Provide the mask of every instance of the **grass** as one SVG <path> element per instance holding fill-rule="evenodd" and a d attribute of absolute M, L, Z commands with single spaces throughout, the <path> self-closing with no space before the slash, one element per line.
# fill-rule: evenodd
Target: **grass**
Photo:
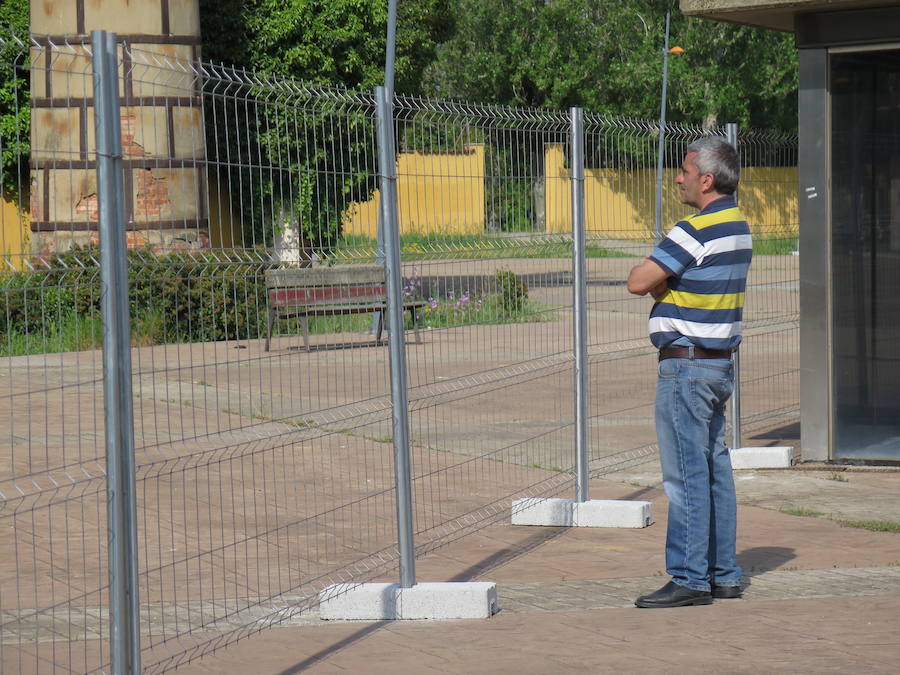
<path fill-rule="evenodd" d="M 900 533 L 900 522 L 893 521 L 873 520 L 848 520 L 836 518 L 831 515 L 827 515 L 821 512 L 803 507 L 797 508 L 791 508 L 785 507 L 778 510 L 782 513 L 789 515 L 804 517 L 825 517 L 843 527 L 855 528 L 875 532 L 883 532 Z"/>
<path fill-rule="evenodd" d="M 545 321 L 547 315 L 546 308 L 539 302 L 529 299 L 525 300 L 521 309 L 510 311 L 502 307 L 499 296 L 486 296 L 482 298 L 473 298 L 463 304 L 456 300 L 438 300 L 434 306 L 427 306 L 420 309 L 419 328 L 445 328 L 469 325 L 493 325 L 515 323 L 528 323 Z M 309 319 L 309 334 L 363 333 L 369 330 L 372 324 L 372 318 L 370 314 L 313 317 Z M 294 332 L 300 333 L 300 320 L 295 320 L 290 323 Z M 407 329 L 412 330 L 412 323 L 407 313 L 405 319 Z M 284 334 L 287 320 L 283 320 L 278 334 Z"/>
<path fill-rule="evenodd" d="M 401 253 L 404 261 L 411 261 L 431 259 L 550 258 L 569 258 L 572 254 L 572 242 L 557 239 L 545 241 L 541 240 L 543 233 L 534 233 L 534 238 L 530 240 L 512 237 L 493 236 L 481 234 L 460 235 L 404 235 L 401 244 Z M 335 262 L 372 261 L 376 253 L 376 240 L 358 235 L 348 235 L 341 238 L 327 258 Z M 754 255 L 790 255 L 798 249 L 797 236 L 783 237 L 766 237 L 756 236 L 753 242 Z M 636 255 L 620 250 L 607 248 L 587 241 L 585 254 L 587 258 L 630 258 Z"/>
<path fill-rule="evenodd" d="M 102 345 L 102 323 L 99 316 L 85 317 L 72 313 L 45 324 L 40 332 L 26 332 L 12 330 L 0 335 L 0 356 L 18 356 L 34 354 L 80 351 L 98 348 Z"/>
<path fill-rule="evenodd" d="M 824 513 L 809 509 L 804 507 L 796 508 L 791 508 L 786 507 L 779 509 L 780 512 L 789 515 L 801 517 L 819 517 L 824 515 Z"/>
<path fill-rule="evenodd" d="M 900 522 L 891 521 L 871 520 L 856 521 L 846 520 L 834 520 L 841 526 L 868 530 L 874 532 L 887 532 L 900 533 Z"/>
<path fill-rule="evenodd" d="M 483 235 L 404 235 L 401 245 L 401 255 L 405 261 L 436 259 L 480 259 L 513 258 L 531 259 L 542 258 L 568 258 L 572 256 L 572 242 L 556 240 L 540 241 L 541 233 L 535 233 L 535 239 L 531 240 Z M 376 241 L 366 237 L 350 235 L 341 238 L 326 260 L 331 260 L 337 263 L 374 260 L 376 252 Z M 633 254 L 588 243 L 585 252 L 586 258 L 608 258 L 635 257 Z"/>
<path fill-rule="evenodd" d="M 102 348 L 102 323 L 99 316 L 85 317 L 71 312 L 55 321 L 49 322 L 38 332 L 25 333 L 14 329 L 0 335 L 0 356 L 20 356 L 38 354 L 83 351 Z M 443 328 L 479 324 L 486 325 L 546 321 L 547 308 L 537 301 L 525 299 L 520 309 L 510 310 L 503 307 L 499 296 L 491 295 L 480 298 L 474 298 L 460 305 L 459 299 L 440 300 L 432 307 L 420 309 L 420 327 Z M 371 314 L 313 317 L 309 319 L 309 334 L 361 333 L 368 331 L 372 323 Z M 132 346 L 145 347 L 172 341 L 170 335 L 167 339 L 164 319 L 154 313 L 132 320 Z M 293 321 L 288 329 L 283 319 L 280 330 L 300 334 L 300 321 Z M 407 313 L 405 317 L 407 330 L 413 328 Z M 211 386 L 202 379 L 197 384 L 201 386 Z"/>
<path fill-rule="evenodd" d="M 540 322 L 546 320 L 546 308 L 539 302 L 529 299 L 524 299 L 520 308 L 516 310 L 504 308 L 499 296 L 494 295 L 481 298 L 474 297 L 464 303 L 459 300 L 441 300 L 434 307 L 428 306 L 422 309 L 422 325 L 427 328 L 443 328 L 477 324 L 490 325 L 517 323 Z"/>
<path fill-rule="evenodd" d="M 774 238 L 760 238 L 754 237 L 753 242 L 753 251 L 754 255 L 787 255 L 791 254 L 798 249 L 798 241 L 796 237 Z"/>
<path fill-rule="evenodd" d="M 293 418 L 295 419 L 286 420 L 287 423 L 303 429 L 315 429 L 319 428 L 319 424 L 313 420 L 301 418 Z"/>

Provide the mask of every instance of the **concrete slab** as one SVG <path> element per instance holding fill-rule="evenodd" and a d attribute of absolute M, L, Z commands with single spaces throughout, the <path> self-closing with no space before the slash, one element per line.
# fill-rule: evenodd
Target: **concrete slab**
<path fill-rule="evenodd" d="M 489 618 L 499 611 L 496 584 L 492 582 L 446 582 L 442 583 L 419 583 L 409 588 L 403 588 L 396 583 L 335 584 L 320 592 L 320 617 L 325 620 L 411 620 L 434 619 L 466 619 Z"/>
<path fill-rule="evenodd" d="M 512 525 L 548 526 L 601 527 L 640 528 L 649 526 L 652 522 L 652 507 L 650 502 L 644 501 L 614 500 L 591 500 L 580 503 L 572 499 L 546 498 L 526 498 L 513 501 L 512 510 Z"/>
<path fill-rule="evenodd" d="M 778 468 L 788 468 L 792 465 L 793 448 L 786 446 L 776 446 L 774 447 L 751 447 L 732 449 L 730 452 L 733 469 L 755 469 Z"/>

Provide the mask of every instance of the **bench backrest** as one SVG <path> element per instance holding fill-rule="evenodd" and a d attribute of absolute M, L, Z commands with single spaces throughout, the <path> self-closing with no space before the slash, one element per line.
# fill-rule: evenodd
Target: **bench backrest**
<path fill-rule="evenodd" d="M 292 307 L 383 304 L 386 300 L 386 286 L 384 268 L 376 265 L 346 265 L 343 266 L 270 270 L 266 271 L 266 284 L 269 294 L 270 305 L 275 308 Z"/>

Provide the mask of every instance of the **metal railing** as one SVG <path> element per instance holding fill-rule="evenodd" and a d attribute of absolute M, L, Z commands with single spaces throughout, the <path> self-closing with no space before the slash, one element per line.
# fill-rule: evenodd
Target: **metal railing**
<path fill-rule="evenodd" d="M 407 546 L 417 558 L 489 525 L 507 521 L 513 498 L 586 491 L 585 473 L 602 477 L 656 459 L 652 412 L 655 371 L 645 325 L 650 302 L 626 294 L 626 273 L 652 247 L 658 131 L 655 123 L 567 111 L 521 109 L 395 96 L 379 131 L 376 93 L 321 87 L 126 46 L 120 49 L 120 113 L 121 165 L 130 321 L 140 661 L 144 672 L 164 672 L 317 607 L 317 592 L 334 583 L 393 578 Z M 4 378 L 0 522 L 10 533 L 0 583 L 2 672 L 100 672 L 112 668 L 107 642 L 121 627 L 111 628 L 106 459 L 101 314 L 104 284 L 97 244 L 104 188 L 98 190 L 94 120 L 102 108 L 95 104 L 91 46 L 0 37 L 31 105 L 31 129 L 2 137 L 4 271 L 0 280 L 0 337 Z M 758 239 L 745 316 L 742 393 L 744 441 L 775 434 L 798 418 L 796 202 L 796 137 L 743 130 L 738 139 L 745 169 L 740 196 Z M 305 347 L 298 313 L 276 310 L 272 270 L 319 271 L 325 281 L 300 300 L 352 298 L 360 290 L 339 273 L 378 261 L 377 220 L 389 185 L 395 188 L 396 256 L 386 258 L 402 301 L 388 303 L 391 350 L 371 334 L 368 313 L 311 316 Z M 663 222 L 670 225 L 685 214 L 670 181 L 688 142 L 712 130 L 670 124 L 667 128 Z M 409 544 L 399 545 L 395 465 L 408 452 L 408 518 Z M 420 302 L 417 343 L 400 304 Z M 385 126 L 392 126 L 397 155 L 393 175 L 386 163 Z M 405 421 L 394 416 L 398 391 L 406 396 Z M 583 396 L 576 401 L 576 360 Z M 406 376 L 395 367 L 401 353 L 406 363 Z M 583 220 L 583 244 L 572 228 Z"/>

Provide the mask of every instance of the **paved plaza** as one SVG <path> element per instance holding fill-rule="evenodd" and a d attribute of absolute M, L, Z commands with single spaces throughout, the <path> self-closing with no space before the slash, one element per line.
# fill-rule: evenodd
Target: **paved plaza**
<path fill-rule="evenodd" d="M 414 508 L 434 549 L 416 561 L 418 581 L 496 581 L 501 611 L 488 621 L 324 622 L 312 611 L 296 612 L 308 579 L 330 579 L 333 570 L 374 569 L 379 580 L 394 581 L 395 525 L 394 501 L 385 497 L 392 486 L 391 424 L 386 352 L 365 335 L 315 335 L 311 351 L 300 350 L 297 335 L 276 338 L 269 353 L 258 340 L 136 347 L 133 353 L 142 568 L 141 609 L 147 664 L 177 665 L 185 673 L 513 673 L 758 673 L 895 672 L 900 650 L 900 534 L 849 527 L 844 521 L 900 521 L 900 468 L 803 466 L 786 470 L 739 471 L 739 561 L 745 572 L 745 598 L 671 610 L 637 610 L 632 601 L 664 584 L 666 508 L 653 441 L 652 392 L 656 363 L 645 336 L 647 300 L 626 298 L 620 285 L 633 258 L 597 261 L 589 280 L 591 399 L 591 498 L 651 500 L 655 522 L 641 530 L 525 527 L 509 525 L 509 498 L 545 494 L 569 497 L 573 455 L 570 285 L 564 261 L 509 261 L 508 267 L 531 277 L 533 298 L 553 310 L 554 320 L 430 329 L 408 349 L 413 466 L 422 470 Z M 11 461 L 0 478 L 0 497 L 16 496 L 20 544 L 0 556 L 0 607 L 8 627 L 1 656 L 5 672 L 89 671 L 105 652 L 102 586 L 105 581 L 102 518 L 105 477 L 98 449 L 102 447 L 102 362 L 99 351 L 9 358 L 6 365 Z M 795 257 L 758 260 L 755 319 L 742 352 L 747 445 L 798 445 Z M 451 264 L 434 278 L 485 279 L 497 263 Z M 225 643 L 274 619 L 292 617 L 223 649 Z M 62 499 L 38 506 L 77 488 L 77 510 Z"/>
<path fill-rule="evenodd" d="M 330 674 L 537 673 L 895 673 L 900 659 L 900 534 L 846 527 L 836 521 L 853 519 L 868 511 L 870 518 L 900 520 L 900 470 L 859 468 L 835 471 L 828 467 L 736 472 L 740 495 L 738 551 L 746 588 L 743 600 L 718 600 L 711 606 L 641 611 L 632 605 L 635 597 L 665 583 L 663 553 L 666 502 L 650 463 L 609 480 L 592 482 L 592 496 L 599 498 L 635 498 L 653 501 L 655 523 L 643 530 L 578 529 L 495 526 L 428 555 L 417 564 L 420 581 L 488 580 L 497 582 L 501 611 L 490 620 L 403 622 L 323 622 L 313 615 L 262 633 L 181 669 L 187 673 Z M 813 493 L 819 487 L 819 501 L 809 496 L 809 510 L 827 500 L 828 507 L 820 517 L 801 517 L 782 512 Z"/>

